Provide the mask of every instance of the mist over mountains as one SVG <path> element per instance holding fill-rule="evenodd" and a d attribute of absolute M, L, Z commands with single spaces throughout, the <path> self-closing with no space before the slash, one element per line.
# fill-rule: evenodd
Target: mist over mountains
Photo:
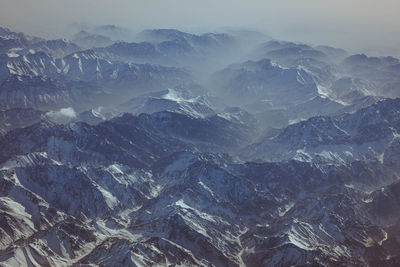
<path fill-rule="evenodd" d="M 63 3 L 51 0 L 41 0 L 40 4 L 29 0 L 3 0 L 2 7 L 0 11 L 0 25 L 19 31 L 51 39 L 63 38 L 68 35 L 77 33 L 76 29 L 89 30 L 103 24 L 120 25 L 137 33 L 145 29 L 168 28 L 176 28 L 188 32 L 193 32 L 198 34 L 206 32 L 225 32 L 229 29 L 253 29 L 278 39 L 315 44 L 321 44 L 345 48 L 352 53 L 367 53 L 374 56 L 387 55 L 400 56 L 399 48 L 400 44 L 399 32 L 400 19 L 398 15 L 400 4 L 397 0 L 382 0 L 378 3 L 374 0 L 340 0 L 330 1 L 308 0 L 291 1 L 265 0 L 249 0 L 245 2 L 238 0 L 221 0 L 217 1 L 207 0 L 200 1 L 174 0 L 162 1 L 118 0 L 111 2 L 107 0 L 71 0 Z M 132 38 L 132 35 L 124 33 L 125 38 L 121 38 L 121 32 L 113 34 L 116 39 Z"/>
<path fill-rule="evenodd" d="M 372 56 L 368 54 L 355 54 L 339 47 L 279 40 L 253 30 L 235 30 L 195 33 L 172 29 L 146 29 L 137 34 L 123 27 L 112 25 L 89 26 L 75 25 L 64 38 L 52 40 L 0 27 L 0 266 L 397 266 L 400 261 L 400 214 L 399 210 L 400 156 L 400 60 L 395 56 Z"/>

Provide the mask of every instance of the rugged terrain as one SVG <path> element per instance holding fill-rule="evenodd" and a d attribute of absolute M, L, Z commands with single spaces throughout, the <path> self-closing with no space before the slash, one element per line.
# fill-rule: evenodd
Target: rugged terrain
<path fill-rule="evenodd" d="M 237 33 L 207 33 L 199 35 L 168 29 L 146 30 L 135 36 L 116 26 L 106 25 L 87 31 L 79 31 L 67 39 L 47 40 L 0 28 L 0 266 L 399 266 L 400 259 L 400 60 L 393 57 L 370 57 L 366 55 L 351 55 L 339 48 L 255 38 Z"/>

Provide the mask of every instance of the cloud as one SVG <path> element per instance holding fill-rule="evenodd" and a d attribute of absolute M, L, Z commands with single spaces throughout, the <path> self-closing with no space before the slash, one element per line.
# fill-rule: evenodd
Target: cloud
<path fill-rule="evenodd" d="M 76 117 L 76 113 L 72 107 L 69 107 L 65 108 L 61 108 L 60 110 L 56 111 L 50 111 L 45 114 L 52 120 L 56 122 L 65 122 L 75 118 Z"/>

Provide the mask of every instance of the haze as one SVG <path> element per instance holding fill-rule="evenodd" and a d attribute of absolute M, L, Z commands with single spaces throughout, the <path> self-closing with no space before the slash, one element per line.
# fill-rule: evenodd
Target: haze
<path fill-rule="evenodd" d="M 226 27 L 235 27 L 259 30 L 275 38 L 318 44 L 327 44 L 343 47 L 353 51 L 364 51 L 373 54 L 388 54 L 399 55 L 400 39 L 400 18 L 398 14 L 400 4 L 399 0 L 337 0 L 333 1 L 309 0 L 249 0 L 245 1 L 233 0 L 205 0 L 201 1 L 189 0 L 150 0 L 146 1 L 130 0 L 71 0 L 67 1 L 53 0 L 1 0 L 0 17 L 0 24 L 16 30 L 47 37 L 60 37 L 67 26 L 73 23 L 78 23 L 94 25 L 99 24 L 116 24 L 138 31 L 145 28 L 175 28 L 191 31 L 213 31 L 220 30 Z"/>

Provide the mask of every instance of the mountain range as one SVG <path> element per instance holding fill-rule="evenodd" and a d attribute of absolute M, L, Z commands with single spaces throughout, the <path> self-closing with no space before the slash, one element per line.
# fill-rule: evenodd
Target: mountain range
<path fill-rule="evenodd" d="M 136 34 L 113 24 L 79 29 L 63 39 L 49 40 L 0 27 L 0 266 L 398 266 L 400 262 L 400 118 L 399 59 L 392 57 L 373 57 L 363 54 L 353 55 L 341 48 L 276 40 L 254 32 L 244 31 L 195 34 L 172 29 L 149 29 Z"/>

